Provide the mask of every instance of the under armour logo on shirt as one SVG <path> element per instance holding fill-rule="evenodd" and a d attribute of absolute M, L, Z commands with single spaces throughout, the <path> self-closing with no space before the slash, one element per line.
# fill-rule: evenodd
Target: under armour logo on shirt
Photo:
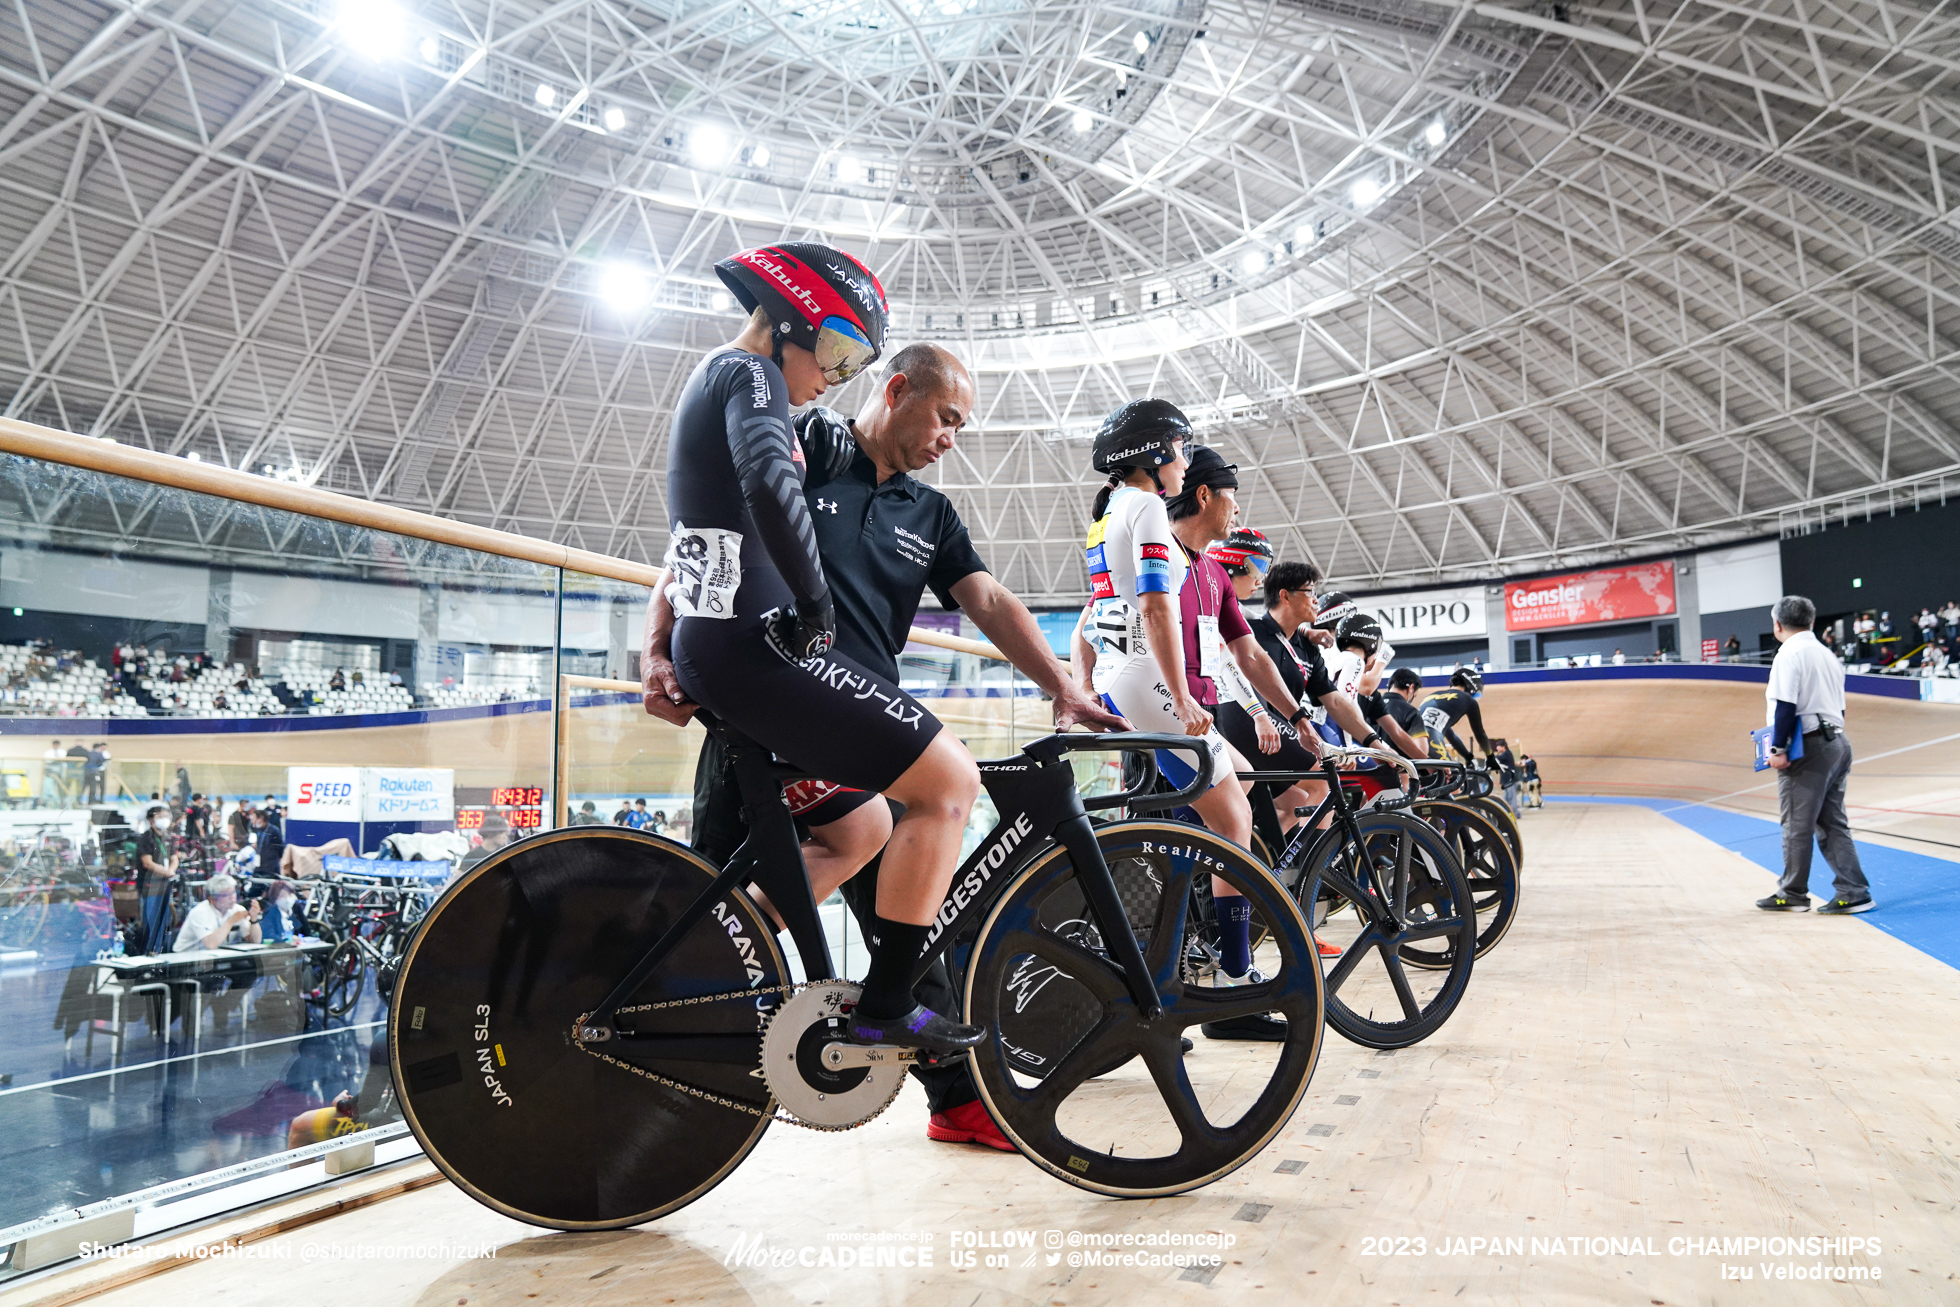
<path fill-rule="evenodd" d="M 835 515 L 839 505 L 837 501 L 827 501 L 819 497 L 817 504 L 818 509 Z"/>

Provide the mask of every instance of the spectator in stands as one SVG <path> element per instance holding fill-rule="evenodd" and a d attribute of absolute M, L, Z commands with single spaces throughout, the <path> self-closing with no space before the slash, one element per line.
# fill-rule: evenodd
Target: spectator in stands
<path fill-rule="evenodd" d="M 350 679 L 352 685 L 360 685 L 364 684 L 364 674 L 360 669 L 356 669 L 352 674 Z"/>
<path fill-rule="evenodd" d="M 1724 646 L 1724 657 L 1727 662 L 1734 663 L 1739 661 L 1742 651 L 1741 641 L 1737 635 L 1731 634 Z"/>
<path fill-rule="evenodd" d="M 345 691 L 347 684 L 344 669 L 336 667 L 330 678 L 328 687 L 330 691 L 338 692 Z"/>
<path fill-rule="evenodd" d="M 223 691 L 219 690 L 214 696 L 212 701 L 212 705 L 215 710 L 224 711 L 229 709 L 229 703 Z"/>
<path fill-rule="evenodd" d="M 167 808 L 154 804 L 146 812 L 143 832 L 138 836 L 136 886 L 143 932 L 140 948 L 145 955 L 168 951 L 167 930 L 171 908 L 171 889 L 181 861 L 171 850 L 169 838 L 170 818 Z"/>
<path fill-rule="evenodd" d="M 98 741 L 86 753 L 83 769 L 85 795 L 84 802 L 90 804 L 100 803 L 104 801 L 107 762 L 112 759 L 103 742 Z"/>
<path fill-rule="evenodd" d="M 636 830 L 645 828 L 650 818 L 644 798 L 634 799 L 633 810 L 628 816 L 627 825 Z"/>
<path fill-rule="evenodd" d="M 590 800 L 585 800 L 579 810 L 571 819 L 570 825 L 598 825 L 603 824 L 596 814 L 595 804 Z"/>
<path fill-rule="evenodd" d="M 1960 604 L 1950 598 L 1938 612 L 1943 621 L 1945 635 L 1948 640 L 1960 639 Z"/>
<path fill-rule="evenodd" d="M 1915 620 L 1921 643 L 1931 644 L 1937 641 L 1940 622 L 1940 618 L 1929 608 L 1923 607 Z"/>
<path fill-rule="evenodd" d="M 404 686 L 404 681 L 399 670 L 392 670 L 388 675 L 388 686 L 398 688 Z"/>
<path fill-rule="evenodd" d="M 180 658 L 171 664 L 168 680 L 173 684 L 183 684 L 186 680 L 186 670 L 183 660 Z"/>
<path fill-rule="evenodd" d="M 650 814 L 643 829 L 655 835 L 663 834 L 667 825 L 667 817 L 664 810 L 656 810 Z"/>
<path fill-rule="evenodd" d="M 632 811 L 629 803 L 623 800 L 621 808 L 615 813 L 612 819 L 612 824 L 619 826 L 630 826 L 631 822 Z"/>
<path fill-rule="evenodd" d="M 1613 653 L 1611 661 L 1615 666 L 1624 665 L 1626 660 L 1622 650 L 1617 647 Z"/>

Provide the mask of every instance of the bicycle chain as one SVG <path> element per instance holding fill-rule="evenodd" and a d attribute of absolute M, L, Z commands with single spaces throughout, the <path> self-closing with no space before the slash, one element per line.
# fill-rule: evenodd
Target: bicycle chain
<path fill-rule="evenodd" d="M 779 1123 L 825 1132 L 843 1132 L 865 1124 L 879 1113 L 851 1125 L 827 1126 L 806 1122 L 778 1108 L 772 1113 L 743 1102 L 663 1076 L 621 1059 L 599 1051 L 579 1036 L 589 1012 L 580 1016 L 573 1024 L 573 1043 L 590 1055 L 681 1093 L 758 1118 L 768 1117 Z M 634 1013 L 764 996 L 774 994 L 790 995 L 824 981 L 807 981 L 728 993 L 654 1002 L 615 1009 L 615 1015 Z"/>

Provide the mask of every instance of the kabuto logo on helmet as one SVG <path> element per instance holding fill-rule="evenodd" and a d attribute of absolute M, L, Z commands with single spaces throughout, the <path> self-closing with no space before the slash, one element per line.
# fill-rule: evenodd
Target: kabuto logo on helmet
<path fill-rule="evenodd" d="M 768 257 L 770 251 L 759 249 L 736 255 L 735 259 L 766 273 L 779 284 L 795 299 L 814 314 L 822 315 L 826 310 L 809 290 L 798 284 L 789 274 L 783 264 Z M 784 329 L 788 330 L 789 324 L 783 324 Z"/>

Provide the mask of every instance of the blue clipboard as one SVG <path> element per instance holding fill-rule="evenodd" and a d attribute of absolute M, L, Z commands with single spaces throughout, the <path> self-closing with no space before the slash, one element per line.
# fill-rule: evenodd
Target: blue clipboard
<path fill-rule="evenodd" d="M 1753 730 L 1750 734 L 1755 755 L 1754 770 L 1758 772 L 1771 769 L 1769 761 L 1769 752 L 1773 734 L 1773 727 L 1766 727 Z M 1800 729 L 1793 737 L 1788 753 L 1789 759 L 1793 762 L 1803 757 L 1802 734 Z"/>

